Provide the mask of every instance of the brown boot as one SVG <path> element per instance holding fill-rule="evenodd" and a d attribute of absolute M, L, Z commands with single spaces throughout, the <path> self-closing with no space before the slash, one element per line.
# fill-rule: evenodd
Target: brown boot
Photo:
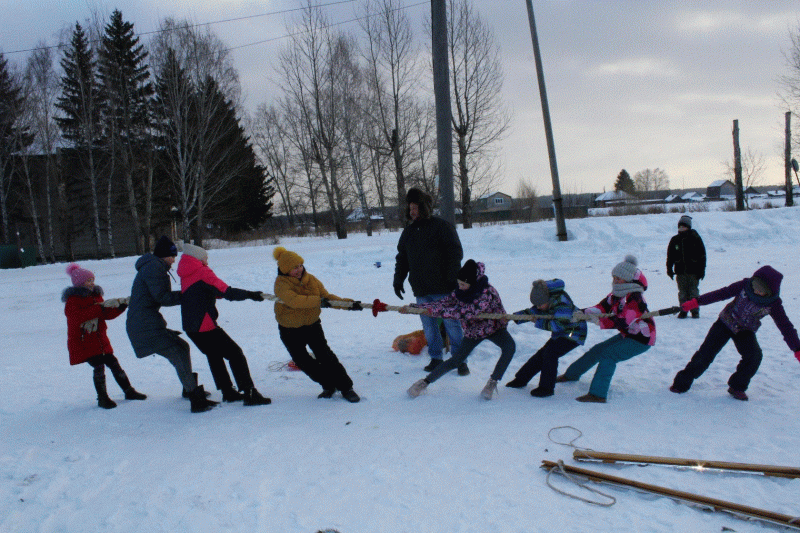
<path fill-rule="evenodd" d="M 606 398 L 601 397 L 594 395 L 590 393 L 586 393 L 588 394 L 576 398 L 577 401 L 587 403 L 606 403 Z"/>

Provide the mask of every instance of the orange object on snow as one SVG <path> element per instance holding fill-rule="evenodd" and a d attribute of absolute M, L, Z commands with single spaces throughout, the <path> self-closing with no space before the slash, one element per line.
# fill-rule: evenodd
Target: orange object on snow
<path fill-rule="evenodd" d="M 427 342 L 425 338 L 423 330 L 418 330 L 411 333 L 401 335 L 395 338 L 392 345 L 392 350 L 404 353 L 409 353 L 415 355 L 419 355 L 424 347 L 427 346 Z"/>

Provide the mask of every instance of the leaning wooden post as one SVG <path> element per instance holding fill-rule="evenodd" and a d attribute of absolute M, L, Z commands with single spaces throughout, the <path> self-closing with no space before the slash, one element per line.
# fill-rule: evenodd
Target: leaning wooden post
<path fill-rule="evenodd" d="M 734 120 L 733 125 L 734 162 L 735 193 L 736 191 L 736 211 L 745 211 L 744 202 L 742 173 L 741 154 L 739 142 L 739 133 L 738 120 Z"/>
<path fill-rule="evenodd" d="M 792 166 L 791 159 L 791 111 L 787 111 L 785 115 L 785 188 L 786 194 L 785 205 L 789 207 L 793 206 L 793 184 L 791 178 Z"/>

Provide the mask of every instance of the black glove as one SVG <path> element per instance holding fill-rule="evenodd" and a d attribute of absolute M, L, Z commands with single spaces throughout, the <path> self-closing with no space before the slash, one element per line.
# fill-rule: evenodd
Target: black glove
<path fill-rule="evenodd" d="M 259 302 L 264 301 L 264 298 L 260 291 L 250 291 L 248 294 L 249 299 Z"/>
<path fill-rule="evenodd" d="M 404 293 L 404 289 L 402 285 L 395 285 L 394 287 L 394 291 L 398 298 L 402 300 L 403 300 L 403 298 L 402 294 Z"/>
<path fill-rule="evenodd" d="M 673 271 L 669 270 L 671 271 L 667 271 L 667 274 L 670 279 L 674 279 L 674 275 Z"/>
<path fill-rule="evenodd" d="M 363 308 L 360 301 L 356 300 L 354 301 L 353 301 L 349 310 L 354 311 L 359 311 L 363 310 Z"/>
<path fill-rule="evenodd" d="M 705 273 L 704 271 L 698 274 L 698 279 L 700 280 L 704 279 L 705 275 Z"/>
<path fill-rule="evenodd" d="M 323 308 L 330 308 L 331 306 L 330 302 L 326 297 L 325 299 L 324 297 L 320 299 L 320 307 Z"/>
<path fill-rule="evenodd" d="M 120 303 L 118 307 L 118 308 L 120 311 L 124 311 L 127 309 L 128 305 L 129 304 L 124 303 Z"/>

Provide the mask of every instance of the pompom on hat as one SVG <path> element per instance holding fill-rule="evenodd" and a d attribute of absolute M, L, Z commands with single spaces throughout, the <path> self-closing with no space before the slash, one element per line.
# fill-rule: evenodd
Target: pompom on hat
<path fill-rule="evenodd" d="M 612 276 L 620 278 L 627 282 L 631 282 L 636 278 L 636 274 L 638 270 L 638 262 L 636 257 L 630 254 L 625 257 L 624 261 L 617 264 L 612 271 Z"/>
<path fill-rule="evenodd" d="M 278 263 L 279 270 L 284 274 L 287 274 L 296 267 L 303 264 L 304 262 L 303 258 L 295 252 L 288 251 L 283 247 L 279 246 L 273 249 L 273 257 Z"/>
<path fill-rule="evenodd" d="M 66 268 L 66 273 L 70 276 L 73 286 L 77 287 L 82 286 L 89 280 L 95 278 L 94 273 L 86 269 L 81 268 L 77 263 L 71 263 Z"/>

